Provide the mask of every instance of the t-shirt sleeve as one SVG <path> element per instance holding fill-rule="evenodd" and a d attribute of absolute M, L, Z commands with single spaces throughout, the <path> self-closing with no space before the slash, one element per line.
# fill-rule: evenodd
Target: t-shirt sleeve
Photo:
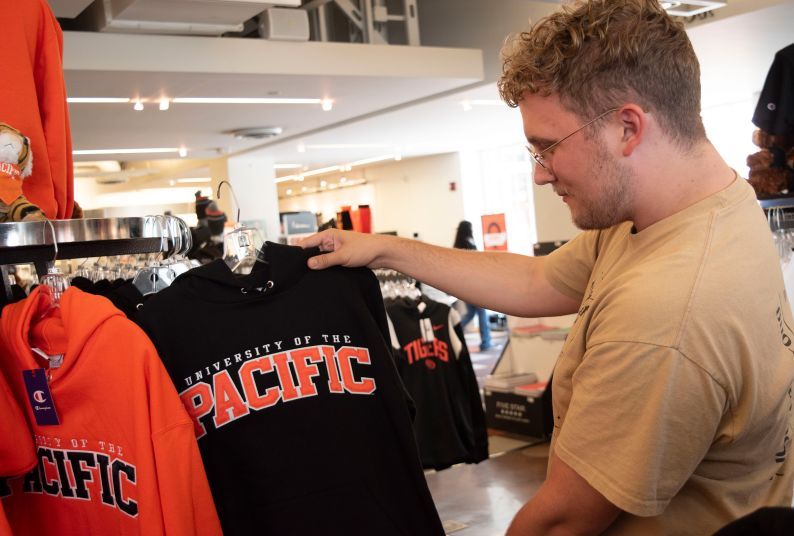
<path fill-rule="evenodd" d="M 623 510 L 638 516 L 659 515 L 693 473 L 709 449 L 727 404 L 726 393 L 705 371 L 675 349 L 640 343 L 609 342 L 590 348 L 573 377 L 573 395 L 555 444 L 555 454 L 610 501 Z"/>
<path fill-rule="evenodd" d="M 754 124 L 769 134 L 778 135 L 786 135 L 794 133 L 794 44 L 778 52 L 768 73 L 752 120 Z"/>
<path fill-rule="evenodd" d="M 596 259 L 600 232 L 596 231 L 585 231 L 543 258 L 545 275 L 550 284 L 557 290 L 570 297 L 580 301 L 583 297 Z"/>

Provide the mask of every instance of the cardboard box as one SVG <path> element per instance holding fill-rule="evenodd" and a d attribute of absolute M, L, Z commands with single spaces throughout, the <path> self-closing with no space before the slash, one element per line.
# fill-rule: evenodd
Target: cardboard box
<path fill-rule="evenodd" d="M 535 398 L 508 392 L 485 389 L 486 425 L 490 428 L 520 435 L 536 438 L 550 438 L 553 427 L 553 417 L 551 405 L 551 389 L 547 388 L 541 397 Z"/>

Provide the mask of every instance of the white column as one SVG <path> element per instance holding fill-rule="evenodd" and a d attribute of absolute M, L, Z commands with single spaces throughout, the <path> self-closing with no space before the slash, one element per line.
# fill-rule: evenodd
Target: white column
<path fill-rule="evenodd" d="M 240 218 L 243 223 L 261 228 L 266 240 L 277 241 L 281 233 L 280 227 L 277 188 L 274 182 L 275 176 L 272 157 L 247 156 L 231 157 L 227 160 L 228 179 L 240 204 Z M 237 219 L 237 211 L 235 207 L 227 212 L 227 217 L 232 221 Z M 229 194 L 225 187 L 221 191 L 221 198 Z"/>

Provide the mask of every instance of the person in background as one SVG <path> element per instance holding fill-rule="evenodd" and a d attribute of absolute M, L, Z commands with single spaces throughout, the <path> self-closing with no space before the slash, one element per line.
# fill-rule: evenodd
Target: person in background
<path fill-rule="evenodd" d="M 305 247 L 319 246 L 323 253 L 306 261 L 313 270 L 339 265 L 394 269 L 471 303 L 516 316 L 576 315 L 554 370 L 552 399 L 554 423 L 546 480 L 514 517 L 508 535 L 706 535 L 763 506 L 791 507 L 794 478 L 793 453 L 794 321 L 772 235 L 751 186 L 727 165 L 707 137 L 701 117 L 700 66 L 683 24 L 669 15 L 657 0 L 572 0 L 506 43 L 499 87 L 503 100 L 520 111 L 537 186 L 549 185 L 568 208 L 581 233 L 547 256 L 532 257 L 510 253 L 466 251 L 399 238 L 329 230 L 302 241 Z"/>
<path fill-rule="evenodd" d="M 464 330 L 476 315 L 478 319 L 481 340 L 480 345 L 480 351 L 485 351 L 492 348 L 490 323 L 488 317 L 487 311 L 483 308 L 469 303 L 465 303 L 466 311 L 461 320 L 461 323 Z M 477 249 L 474 239 L 472 223 L 463 219 L 459 224 L 457 229 L 453 247 L 458 249 L 473 250 Z"/>

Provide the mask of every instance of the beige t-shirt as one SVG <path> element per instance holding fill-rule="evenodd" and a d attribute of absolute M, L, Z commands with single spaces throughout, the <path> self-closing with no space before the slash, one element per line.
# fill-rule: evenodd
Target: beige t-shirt
<path fill-rule="evenodd" d="M 763 505 L 791 506 L 794 472 L 791 461 L 792 385 L 794 378 L 794 325 L 769 227 L 747 181 L 738 179 L 726 189 L 635 234 L 629 222 L 605 230 L 584 232 L 545 259 L 545 274 L 554 287 L 582 304 L 556 365 L 553 381 L 554 431 L 551 450 L 611 502 L 624 510 L 606 534 L 638 534 L 704 535 Z"/>

